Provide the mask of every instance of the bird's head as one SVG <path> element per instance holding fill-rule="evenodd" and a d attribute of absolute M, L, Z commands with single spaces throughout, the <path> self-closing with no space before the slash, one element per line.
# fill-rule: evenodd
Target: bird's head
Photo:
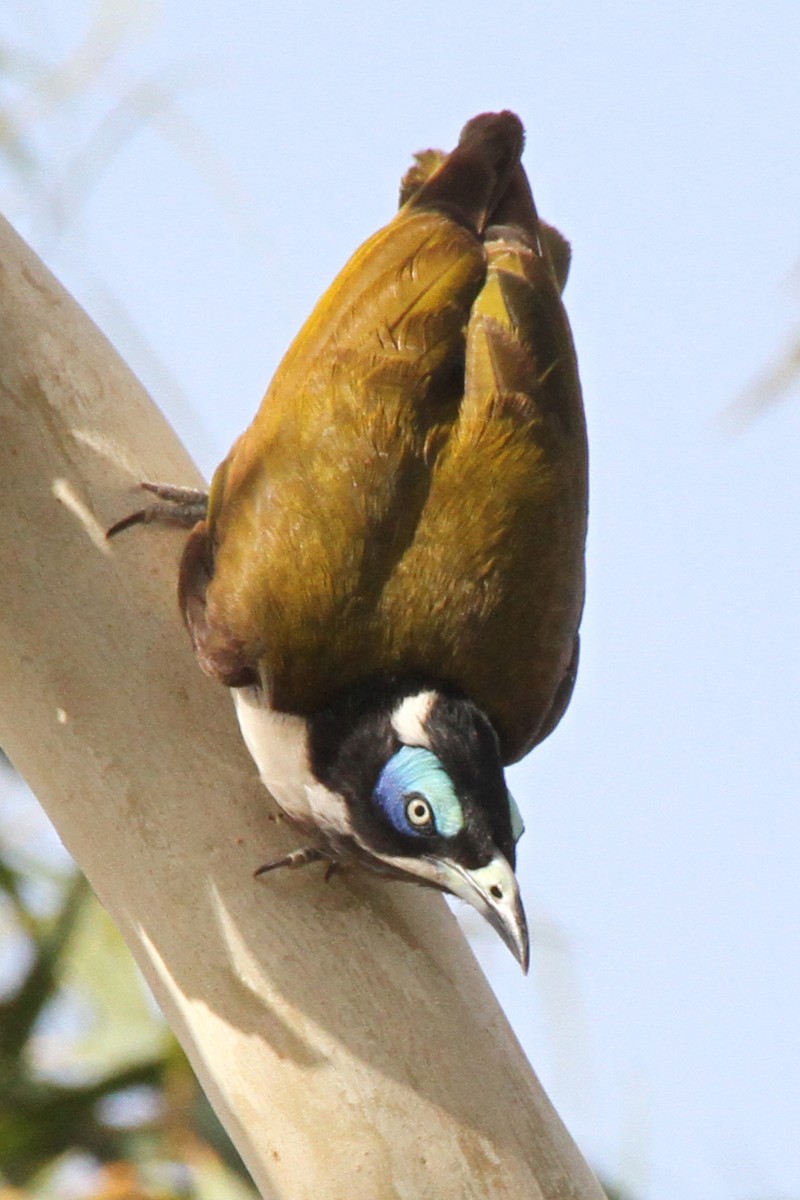
<path fill-rule="evenodd" d="M 486 716 L 469 700 L 449 691 L 428 687 L 381 687 L 370 683 L 354 690 L 309 721 L 308 748 L 312 773 L 318 784 L 315 819 L 333 843 L 379 870 L 450 893 L 468 902 L 489 921 L 524 968 L 528 965 L 528 931 L 515 874 L 515 844 L 522 832 L 521 820 L 505 783 L 496 734 Z"/>

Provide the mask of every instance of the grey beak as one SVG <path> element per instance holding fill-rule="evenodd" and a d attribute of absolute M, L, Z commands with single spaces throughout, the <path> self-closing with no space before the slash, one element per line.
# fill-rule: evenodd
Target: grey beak
<path fill-rule="evenodd" d="M 450 859 L 439 860 L 427 859 L 429 863 L 435 865 L 437 878 L 443 888 L 467 902 L 485 917 L 505 943 L 527 974 L 529 963 L 529 940 L 527 924 L 516 878 L 510 865 L 504 856 L 498 853 L 485 867 L 469 870 Z"/>

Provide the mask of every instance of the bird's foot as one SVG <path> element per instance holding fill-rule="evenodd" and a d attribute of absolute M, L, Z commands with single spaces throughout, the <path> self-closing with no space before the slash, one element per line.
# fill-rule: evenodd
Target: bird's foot
<path fill-rule="evenodd" d="M 108 540 L 134 525 L 154 523 L 174 527 L 191 529 L 200 521 L 206 519 L 208 504 L 208 493 L 200 489 L 182 487 L 164 483 L 142 482 L 140 487 L 158 497 L 161 502 L 152 504 L 128 515 L 111 526 L 106 533 Z"/>
<path fill-rule="evenodd" d="M 317 847 L 309 846 L 291 852 L 282 858 L 263 865 L 254 872 L 254 877 L 258 877 L 273 870 L 284 867 L 295 869 L 320 860 L 328 860 L 329 865 L 326 874 L 326 879 L 335 865 L 330 859 L 329 855 Z"/>

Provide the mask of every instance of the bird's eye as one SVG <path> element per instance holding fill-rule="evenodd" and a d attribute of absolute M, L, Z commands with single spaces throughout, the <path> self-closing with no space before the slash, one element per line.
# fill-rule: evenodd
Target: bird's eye
<path fill-rule="evenodd" d="M 411 793 L 406 798 L 405 812 L 410 823 L 418 828 L 433 824 L 433 813 L 429 803 L 420 793 Z"/>
<path fill-rule="evenodd" d="M 454 837 L 464 825 L 463 811 L 452 781 L 435 755 L 423 747 L 403 745 L 386 763 L 375 785 L 373 799 L 383 818 L 388 821 L 393 829 L 404 836 L 429 837 L 436 835 L 445 838 Z"/>

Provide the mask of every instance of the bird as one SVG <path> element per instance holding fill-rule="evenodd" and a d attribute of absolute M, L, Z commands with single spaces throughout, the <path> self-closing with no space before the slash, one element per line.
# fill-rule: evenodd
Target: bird
<path fill-rule="evenodd" d="M 527 972 L 530 940 L 515 867 L 522 822 L 504 772 L 552 732 L 570 701 L 578 664 L 588 498 L 586 429 L 575 348 L 561 297 L 572 253 L 562 234 L 539 218 L 521 159 L 525 135 L 519 116 L 504 110 L 470 119 L 452 152 L 422 151 L 402 180 L 399 212 L 357 250 L 313 310 L 280 364 L 254 419 L 215 472 L 209 494 L 168 484 L 143 483 L 157 501 L 111 526 L 109 537 L 137 523 L 163 522 L 190 528 L 179 571 L 178 600 L 201 669 L 231 689 L 244 741 L 270 794 L 311 841 L 255 873 L 323 860 L 330 868 L 352 865 L 459 896 L 485 917 Z"/>

